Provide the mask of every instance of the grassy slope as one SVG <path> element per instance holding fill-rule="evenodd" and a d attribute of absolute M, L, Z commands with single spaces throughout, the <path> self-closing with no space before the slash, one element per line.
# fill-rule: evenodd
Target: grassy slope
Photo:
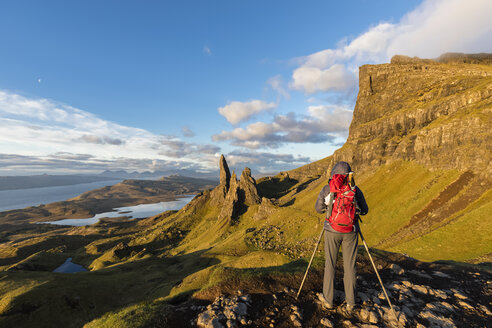
<path fill-rule="evenodd" d="M 102 316 L 91 323 L 88 327 L 138 327 L 150 323 L 157 313 L 166 309 L 165 302 L 188 295 L 212 286 L 227 279 L 252 276 L 273 270 L 279 274 L 288 268 L 289 272 L 301 272 L 306 267 L 295 260 L 300 257 L 307 260 L 321 228 L 323 216 L 315 213 L 314 204 L 320 190 L 325 183 L 324 179 L 317 179 L 296 194 L 301 182 L 290 186 L 278 203 L 284 204 L 266 219 L 256 222 L 253 218 L 259 206 L 251 206 L 234 225 L 216 220 L 219 210 L 206 203 L 197 210 L 188 209 L 166 217 L 138 233 L 119 238 L 111 237 L 106 240 L 112 246 L 121 238 L 127 240 L 129 246 L 145 245 L 149 247 L 160 240 L 161 232 L 176 226 L 188 232 L 178 246 L 166 251 L 163 258 L 149 257 L 128 259 L 116 264 L 104 263 L 109 268 L 77 275 L 93 287 L 100 284 L 117 285 L 133 295 L 122 307 L 115 306 L 120 295 L 104 303 L 113 305 L 100 309 Z M 375 173 L 357 177 L 358 184 L 365 194 L 370 208 L 370 214 L 364 219 L 363 228 L 368 244 L 373 245 L 408 223 L 411 217 L 423 208 L 460 175 L 458 171 L 430 171 L 419 165 L 407 162 L 396 162 L 380 167 Z M 451 223 L 419 238 L 395 246 L 390 250 L 404 252 L 416 258 L 433 259 L 432 254 L 442 254 L 441 259 L 467 260 L 490 251 L 491 240 L 485 217 L 490 213 L 491 191 L 450 219 Z M 278 240 L 284 248 L 274 250 L 262 249 L 246 242 L 255 232 L 270 227 L 278 227 L 283 233 Z M 32 280 L 33 288 L 26 280 L 22 284 L 26 290 L 12 289 L 7 293 L 0 288 L 4 301 L 3 310 L 20 302 L 17 294 L 29 294 L 29 288 L 45 293 L 53 284 L 37 278 Z M 125 280 L 133 279 L 140 284 L 135 291 L 120 281 L 109 283 L 97 273 L 110 273 L 122 276 L 130 268 L 134 275 Z M 461 233 L 462 221 L 482 224 L 475 232 Z M 109 248 L 101 240 L 91 244 L 100 247 L 99 255 Z M 11 276 L 0 281 L 4 283 L 15 282 L 14 273 L 7 273 Z M 45 273 L 49 279 L 58 279 L 55 274 Z M 463 243 L 456 243 L 456 237 L 462 235 Z M 436 252 L 436 241 L 440 244 L 440 253 Z M 58 280 L 55 284 L 64 286 L 64 282 Z M 91 245 L 88 250 L 98 252 Z M 387 204 L 400 204 L 393 207 Z"/>
<path fill-rule="evenodd" d="M 456 179 L 461 173 L 454 171 L 431 171 L 413 163 L 407 162 L 398 162 L 390 165 L 381 166 L 374 174 L 360 181 L 359 185 L 364 194 L 370 209 L 368 215 L 363 218 L 362 228 L 366 239 L 369 244 L 376 244 L 409 223 L 411 217 L 437 196 L 442 189 Z"/>
<path fill-rule="evenodd" d="M 479 199 L 470 205 L 465 209 L 457 213 L 448 219 L 446 224 L 433 231 L 428 233 L 423 236 L 389 249 L 393 251 L 410 253 L 413 257 L 428 261 L 443 260 L 465 261 L 488 254 L 489 257 L 492 252 L 492 237 L 490 225 L 490 213 L 492 213 L 492 190 L 489 190 Z"/>

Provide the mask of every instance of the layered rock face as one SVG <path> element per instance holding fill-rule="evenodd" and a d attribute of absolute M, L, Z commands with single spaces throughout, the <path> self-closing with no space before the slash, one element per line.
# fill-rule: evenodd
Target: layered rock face
<path fill-rule="evenodd" d="M 439 60 L 443 62 L 397 57 L 390 64 L 361 66 L 359 73 L 359 92 L 346 145 L 335 153 L 334 160 L 345 159 L 357 167 L 380 165 L 396 160 L 413 160 L 432 168 L 458 169 L 491 174 L 492 106 L 492 56 L 470 56 L 468 64 L 466 55 L 450 55 L 442 55 Z"/>
<path fill-rule="evenodd" d="M 372 65 L 363 65 L 359 71 L 359 91 L 347 142 L 329 158 L 308 165 L 290 173 L 294 178 L 323 174 L 336 162 L 342 160 L 349 162 L 354 170 L 361 171 L 398 160 L 408 160 L 415 161 L 430 168 L 469 170 L 481 175 L 492 175 L 491 153 L 492 149 L 492 54 L 467 55 L 463 54 L 446 54 L 434 60 L 395 56 L 390 64 Z"/>

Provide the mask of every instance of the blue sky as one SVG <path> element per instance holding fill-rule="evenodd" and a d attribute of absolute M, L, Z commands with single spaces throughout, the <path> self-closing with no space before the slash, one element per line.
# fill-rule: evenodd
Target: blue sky
<path fill-rule="evenodd" d="M 486 13 L 492 13 L 491 2 L 485 0 L 367 1 L 19 1 L 0 2 L 0 175 L 46 173 L 100 172 L 105 169 L 154 170 L 172 167 L 206 171 L 216 169 L 217 156 L 224 153 L 233 168 L 251 167 L 256 174 L 291 169 L 329 155 L 346 140 L 357 91 L 357 68 L 363 64 L 388 62 L 393 54 L 402 54 L 432 58 L 449 51 L 472 52 L 490 52 L 492 25 Z"/>

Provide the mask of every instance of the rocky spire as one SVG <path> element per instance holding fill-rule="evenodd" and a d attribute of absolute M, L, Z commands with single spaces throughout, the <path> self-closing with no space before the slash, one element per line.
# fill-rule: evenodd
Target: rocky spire
<path fill-rule="evenodd" d="M 224 185 L 226 186 L 226 190 L 228 190 L 231 176 L 229 168 L 225 158 L 224 155 L 221 155 L 219 162 L 220 172 L 220 185 Z"/>
<path fill-rule="evenodd" d="M 221 211 L 218 218 L 220 220 L 225 219 L 229 220 L 235 216 L 238 210 L 239 202 L 239 188 L 236 175 L 233 171 L 232 177 L 230 179 L 230 187 L 228 191 L 224 201 L 221 205 Z"/>
<path fill-rule="evenodd" d="M 247 166 L 243 171 L 240 178 L 239 187 L 244 193 L 244 203 L 247 205 L 260 204 L 261 200 L 258 194 L 256 183 L 255 179 L 251 176 L 251 171 Z"/>

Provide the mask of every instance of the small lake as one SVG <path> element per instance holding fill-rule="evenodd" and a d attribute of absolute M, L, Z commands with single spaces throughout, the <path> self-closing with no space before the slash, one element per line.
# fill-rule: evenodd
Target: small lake
<path fill-rule="evenodd" d="M 37 206 L 42 204 L 46 204 L 59 201 L 63 201 L 77 196 L 85 192 L 107 186 L 113 185 L 122 181 L 123 180 L 108 180 L 102 181 L 72 185 L 36 188 L 9 190 L 4 190 L 0 191 L 0 212 L 16 209 L 20 209 L 31 206 Z"/>
<path fill-rule="evenodd" d="M 88 271 L 87 269 L 86 269 L 82 266 L 78 264 L 76 264 L 72 262 L 72 258 L 69 257 L 64 263 L 53 271 L 53 272 L 62 273 L 72 273 Z"/>
<path fill-rule="evenodd" d="M 113 211 L 109 212 L 100 213 L 91 218 L 75 219 L 68 219 L 55 221 L 39 222 L 41 223 L 45 223 L 57 225 L 82 226 L 90 225 L 99 222 L 100 219 L 104 218 L 127 217 L 131 219 L 144 218 L 156 215 L 169 210 L 179 210 L 194 198 L 194 195 L 193 195 L 180 198 L 175 201 L 162 202 L 150 204 L 143 204 L 132 206 L 115 208 Z"/>

